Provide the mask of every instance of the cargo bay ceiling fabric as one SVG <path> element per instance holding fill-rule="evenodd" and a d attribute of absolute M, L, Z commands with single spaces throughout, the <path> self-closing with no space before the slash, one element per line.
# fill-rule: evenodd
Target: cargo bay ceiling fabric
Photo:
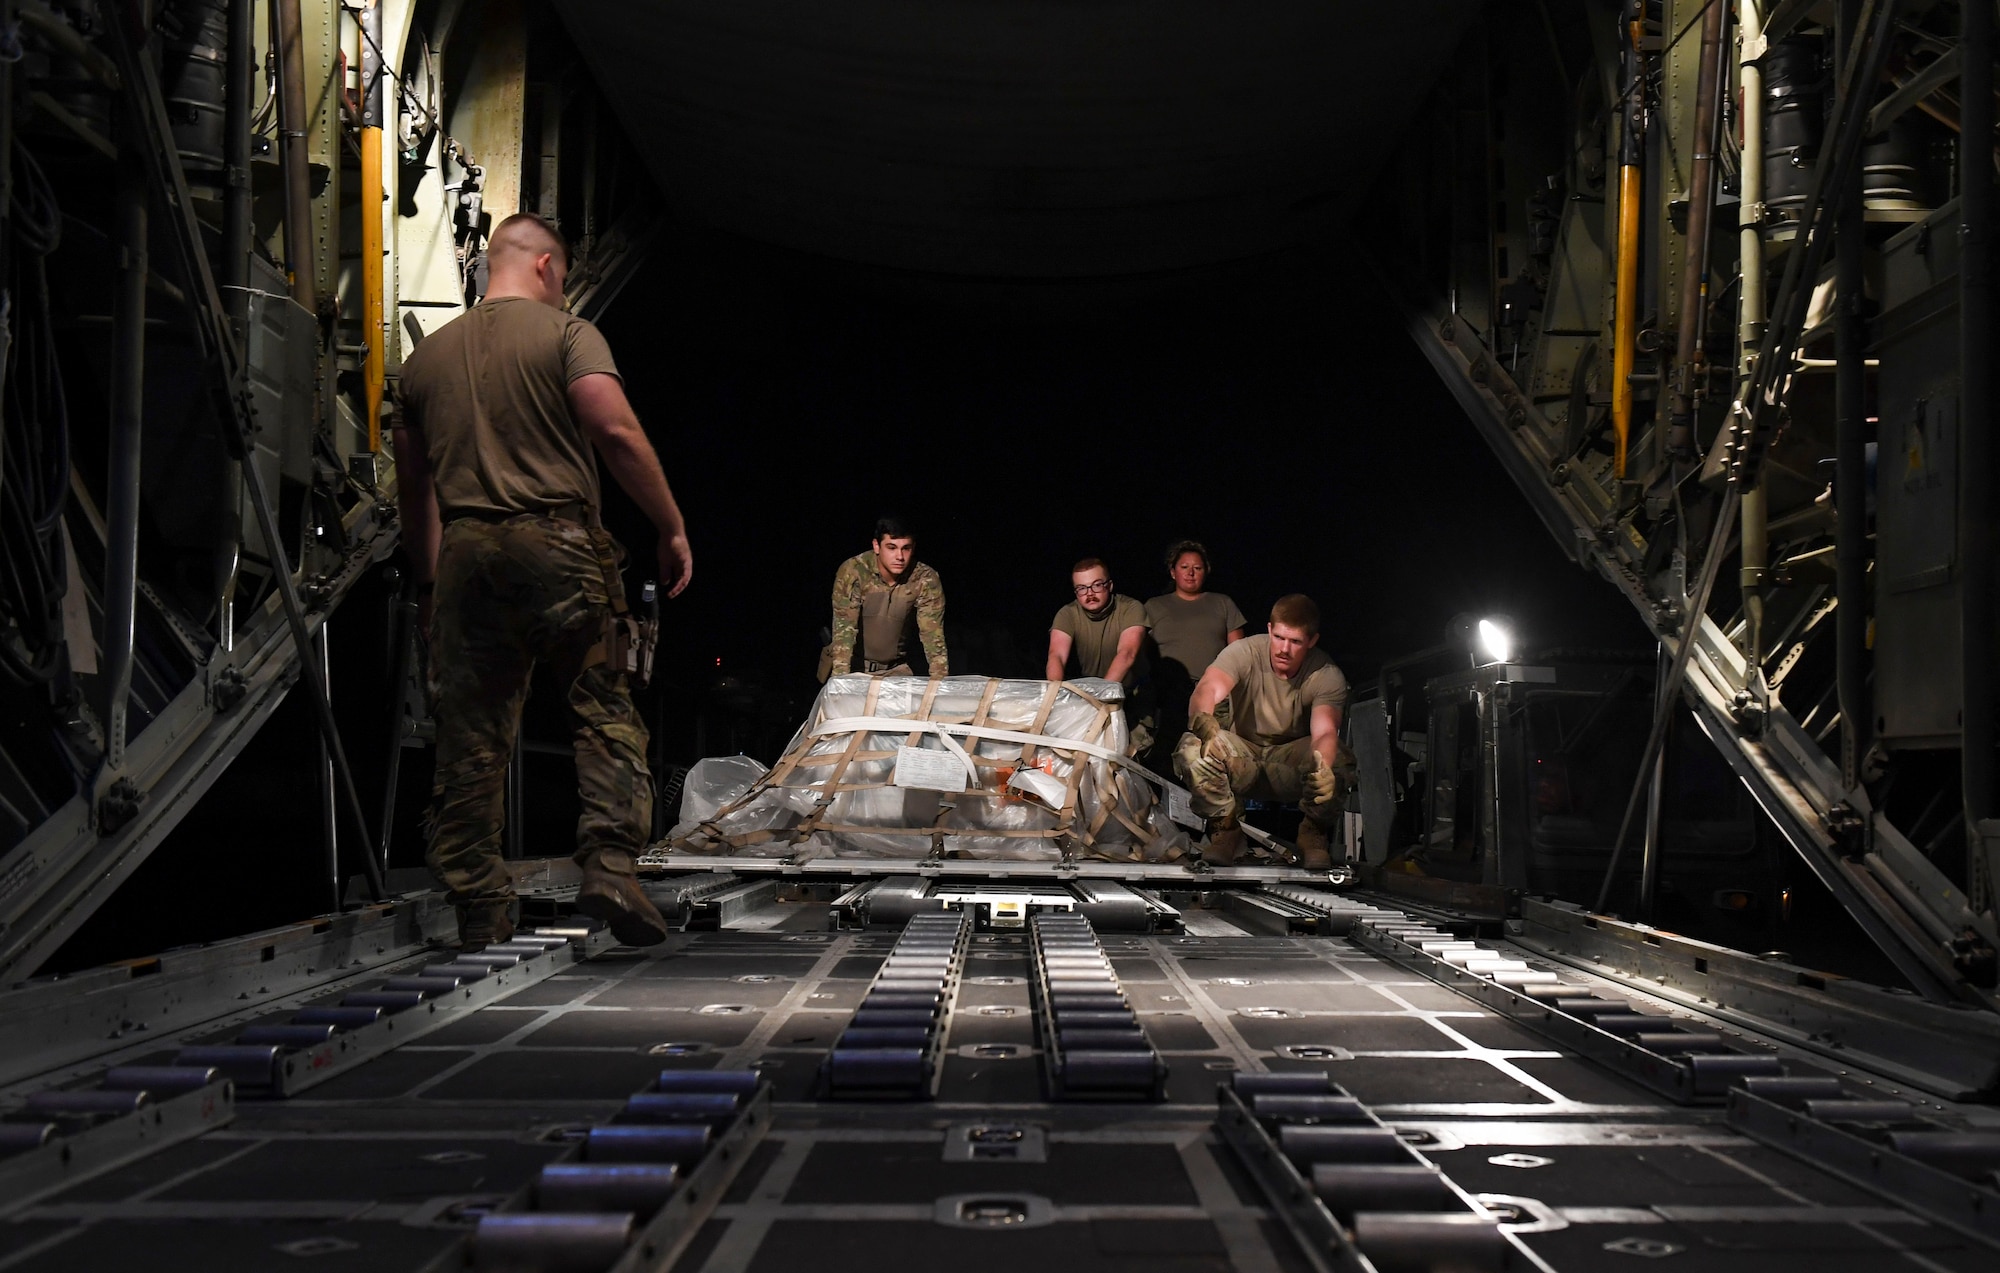
<path fill-rule="evenodd" d="M 1117 684 L 1093 678 L 1064 682 L 845 675 L 828 680 L 809 717 L 772 770 L 742 756 L 706 759 L 689 771 L 680 817 L 665 846 L 670 853 L 913 859 L 935 856 L 1055 862 L 1067 856 L 1152 861 L 1176 860 L 1187 852 L 1188 836 L 1170 820 L 1164 786 L 1125 755 L 1130 742 Z"/>

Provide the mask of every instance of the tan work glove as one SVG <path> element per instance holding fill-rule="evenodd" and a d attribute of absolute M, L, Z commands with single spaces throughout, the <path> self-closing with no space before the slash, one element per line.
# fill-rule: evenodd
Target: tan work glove
<path fill-rule="evenodd" d="M 1337 798 L 1338 788 L 1335 772 L 1326 762 L 1322 755 L 1314 753 L 1314 769 L 1304 778 L 1302 803 L 1314 806 L 1324 806 L 1332 803 Z"/>
<path fill-rule="evenodd" d="M 1211 713 L 1206 712 L 1193 715 L 1188 722 L 1188 733 L 1194 736 L 1202 745 L 1212 741 L 1223 731 L 1215 715 Z"/>
<path fill-rule="evenodd" d="M 1204 741 L 1193 732 L 1183 733 L 1176 746 L 1174 753 L 1178 768 L 1183 775 L 1192 775 L 1197 764 L 1201 763 L 1204 750 Z"/>

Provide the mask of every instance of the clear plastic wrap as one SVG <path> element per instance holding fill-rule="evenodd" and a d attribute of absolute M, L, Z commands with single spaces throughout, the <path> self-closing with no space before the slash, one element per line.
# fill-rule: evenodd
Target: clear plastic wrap
<path fill-rule="evenodd" d="M 1098 680 L 1064 682 L 847 675 L 829 679 L 809 716 L 770 772 L 743 756 L 706 760 L 691 769 L 668 851 L 770 857 L 820 856 L 917 860 L 933 855 L 1052 862 L 1069 855 L 1156 860 L 1178 855 L 1187 839 L 1169 824 L 1152 781 L 1122 760 L 1130 744 L 1117 684 Z M 962 769 L 966 791 L 946 792 L 896 782 L 899 748 L 938 753 L 946 770 Z M 1009 785 L 1024 766 L 1044 777 Z"/>

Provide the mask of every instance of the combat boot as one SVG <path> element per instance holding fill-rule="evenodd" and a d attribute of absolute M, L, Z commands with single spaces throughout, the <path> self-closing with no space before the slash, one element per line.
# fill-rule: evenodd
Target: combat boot
<path fill-rule="evenodd" d="M 644 892 L 636 877 L 631 854 L 620 850 L 605 850 L 593 855 L 584 865 L 576 900 L 576 908 L 585 915 L 604 921 L 618 942 L 628 946 L 648 946 L 663 943 L 668 933 L 666 921 Z"/>
<path fill-rule="evenodd" d="M 484 950 L 487 946 L 504 943 L 514 937 L 515 927 L 511 913 L 511 900 L 479 902 L 456 907 L 459 931 L 459 943 L 456 949 L 458 954 L 472 954 Z"/>
<path fill-rule="evenodd" d="M 1332 861 L 1327 828 L 1310 817 L 1306 817 L 1301 820 L 1297 835 L 1297 843 L 1300 854 L 1300 864 L 1304 869 L 1312 871 L 1325 871 L 1331 869 Z"/>
<path fill-rule="evenodd" d="M 1245 837 L 1240 825 L 1235 818 L 1210 819 L 1206 838 L 1200 847 L 1201 857 L 1209 866 L 1228 866 L 1236 864 L 1243 854 Z"/>

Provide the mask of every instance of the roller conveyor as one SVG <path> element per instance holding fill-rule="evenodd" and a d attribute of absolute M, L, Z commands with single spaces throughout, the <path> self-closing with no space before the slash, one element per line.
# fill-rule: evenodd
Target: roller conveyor
<path fill-rule="evenodd" d="M 1365 1273 L 1399 1273 L 1448 1268 L 1456 1273 L 1504 1273 L 1509 1270 L 1551 1270 L 1484 1206 L 1321 1070 L 1237 1075 L 1232 1083 L 1218 1085 L 1218 1132 L 1252 1174 L 1316 1268 Z"/>
<path fill-rule="evenodd" d="M 547 976 L 532 958 L 392 1013 L 347 1002 L 456 961 L 411 953 L 249 1013 L 211 1009 L 200 1027 L 106 1049 L 94 1068 L 20 1080 L 0 1105 L 0 1165 L 96 1129 L 134 1127 L 196 1089 L 171 1062 L 198 1047 L 258 1049 L 397 1022 L 397 1045 L 294 1097 L 237 1085 L 217 1066 L 210 1088 L 241 1094 L 226 1125 L 133 1151 L 117 1166 L 29 1198 L 0 1222 L 0 1273 L 143 1267 L 166 1273 L 273 1267 L 371 1270 L 755 1271 L 804 1267 L 864 1273 L 889 1249 L 912 1267 L 987 1268 L 999 1262 L 1132 1270 L 1522 1268 L 1615 1273 L 1646 1257 L 1722 1273 L 1859 1273 L 1907 1266 L 1971 1273 L 1991 1266 L 1993 1112 L 1924 1095 L 1649 994 L 1648 985 L 1565 964 L 1506 940 L 1472 942 L 1433 977 L 1400 948 L 1466 940 L 1349 894 L 1288 888 L 1317 931 L 1277 933 L 1264 915 L 1210 895 L 1175 893 L 1187 932 L 1107 931 L 1049 907 L 1016 929 L 942 908 L 860 928 L 828 927 L 829 887 L 763 901 L 739 927 L 677 934 L 654 950 L 591 950 Z M 1668 1098 L 1616 1064 L 1538 1032 L 1481 998 L 1494 973 L 1551 972 L 1580 1023 L 1666 1063 L 1722 1045 L 1775 1061 L 1777 1072 L 1740 1078 L 1723 1106 Z M 927 1101 L 892 1086 L 833 1093 L 822 1085 L 832 1052 L 889 1049 L 926 1025 Z M 1077 1059 L 1088 1050 L 1137 1055 L 1122 1084 L 1091 1089 Z M 506 979 L 512 988 L 433 1030 L 405 1029 L 464 994 Z M 1289 1194 L 1235 1163 L 1253 1139 Z M 920 988 L 909 974 L 939 956 L 948 975 Z"/>
<path fill-rule="evenodd" d="M 910 919 L 821 1068 L 821 1089 L 832 1097 L 921 1098 L 935 1094 L 941 1074 L 940 1055 L 949 1029 L 950 1011 L 975 921 L 971 910 L 920 914 Z"/>
<path fill-rule="evenodd" d="M 1053 1099 L 1163 1099 L 1167 1068 L 1145 1033 L 1089 920 L 1077 915 L 1043 914 L 1033 917 L 1030 941 L 1030 987 L 1034 1000 L 1047 1089 Z"/>
<path fill-rule="evenodd" d="M 736 1071 L 664 1071 L 650 1088 L 631 1097 L 611 1122 L 585 1129 L 568 1155 L 542 1167 L 534 1182 L 479 1219 L 470 1237 L 431 1265 L 427 1273 L 466 1269 L 481 1273 L 645 1273 L 670 1267 L 717 1204 L 770 1123 L 770 1087 L 754 1070 Z"/>
<path fill-rule="evenodd" d="M 1577 1052 L 1621 1072 L 1670 1099 L 1685 1103 L 1721 1103 L 1737 1081 L 1752 1076 L 1775 1077 L 1786 1069 L 1771 1047 L 1682 1014 L 1666 1012 L 1565 976 L 1542 959 L 1532 963 L 1402 915 L 1385 914 L 1357 919 L 1350 939 L 1475 1000 Z"/>

